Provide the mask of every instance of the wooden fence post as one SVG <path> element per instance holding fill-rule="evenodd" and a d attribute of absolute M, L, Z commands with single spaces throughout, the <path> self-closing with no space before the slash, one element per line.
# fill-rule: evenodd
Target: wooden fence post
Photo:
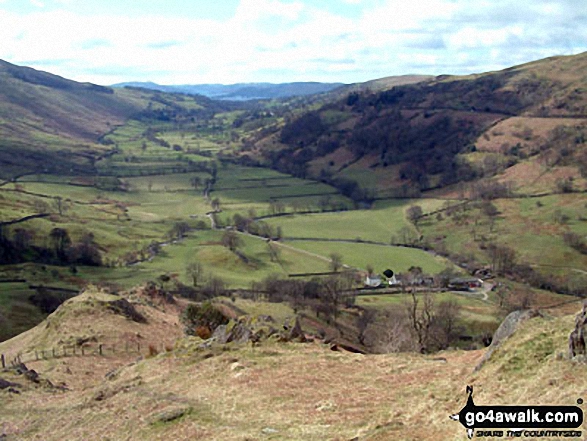
<path fill-rule="evenodd" d="M 102 344 L 100 344 L 99 347 L 99 355 L 103 355 L 102 350 Z"/>
<path fill-rule="evenodd" d="M 5 355 L 3 354 L 1 354 L 1 360 L 2 368 L 4 369 L 6 368 Z"/>

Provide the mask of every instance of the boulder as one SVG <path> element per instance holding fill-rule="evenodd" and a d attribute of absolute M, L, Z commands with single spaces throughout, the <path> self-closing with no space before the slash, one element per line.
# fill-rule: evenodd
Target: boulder
<path fill-rule="evenodd" d="M 161 424 L 161 423 L 165 424 L 179 419 L 188 414 L 193 410 L 190 406 L 180 406 L 178 407 L 172 407 L 164 410 L 160 412 L 156 413 L 149 418 L 151 425 Z"/>
<path fill-rule="evenodd" d="M 0 389 L 8 389 L 13 388 L 22 387 L 20 384 L 11 382 L 0 378 Z"/>
<path fill-rule="evenodd" d="M 108 309 L 109 309 L 115 313 L 125 316 L 126 318 L 138 323 L 146 323 L 147 321 L 145 317 L 139 312 L 136 309 L 129 301 L 124 298 L 120 298 L 120 299 L 113 301 L 108 302 L 107 305 Z"/>
<path fill-rule="evenodd" d="M 214 331 L 211 338 L 199 346 L 204 347 L 209 347 L 213 343 L 217 343 L 224 344 L 232 342 L 240 344 L 249 342 L 256 343 L 274 336 L 280 341 L 285 342 L 294 341 L 303 342 L 307 341 L 298 318 L 287 319 L 281 331 L 273 327 L 274 320 L 268 316 L 262 316 L 256 317 L 246 316 L 236 319 L 232 319 L 226 324 L 217 326 Z"/>
<path fill-rule="evenodd" d="M 494 334 L 491 343 L 482 359 L 475 368 L 475 371 L 479 371 L 482 367 L 491 357 L 494 351 L 507 339 L 515 332 L 521 323 L 529 319 L 542 315 L 538 310 L 518 310 L 509 314 L 500 325 Z"/>
<path fill-rule="evenodd" d="M 287 320 L 283 327 L 284 331 L 281 333 L 280 338 L 281 341 L 293 341 L 306 342 L 305 333 L 304 335 L 299 318 L 297 316 L 293 319 Z"/>
<path fill-rule="evenodd" d="M 578 314 L 575 320 L 575 326 L 569 337 L 569 357 L 572 359 L 580 356 L 584 357 L 587 355 L 586 351 L 585 332 L 585 328 L 587 324 L 587 303 L 584 303 L 581 313 Z"/>

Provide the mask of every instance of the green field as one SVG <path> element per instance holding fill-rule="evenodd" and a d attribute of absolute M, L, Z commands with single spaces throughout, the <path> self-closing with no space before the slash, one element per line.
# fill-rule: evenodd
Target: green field
<path fill-rule="evenodd" d="M 295 250 L 280 248 L 279 261 L 272 262 L 267 243 L 262 239 L 244 235 L 240 235 L 244 245 L 238 250 L 245 260 L 221 245 L 220 240 L 223 232 L 206 230 L 189 233 L 189 237 L 180 242 L 164 247 L 161 253 L 150 261 L 122 268 L 116 268 L 106 271 L 102 269 L 86 267 L 80 270 L 80 275 L 94 281 L 107 281 L 128 287 L 143 283 L 147 280 L 154 280 L 164 274 L 175 276 L 183 283 L 191 285 L 192 281 L 186 272 L 186 266 L 192 262 L 202 263 L 206 277 L 214 276 L 220 278 L 231 288 L 249 288 L 252 281 L 259 281 L 268 276 L 274 274 L 285 278 L 290 273 L 321 272 L 328 270 L 328 264 L 326 260 L 310 256 Z"/>
<path fill-rule="evenodd" d="M 427 238 L 434 242 L 440 237 L 449 251 L 457 253 L 471 253 L 479 261 L 489 263 L 489 259 L 486 253 L 481 247 L 483 243 L 495 243 L 509 247 L 515 250 L 517 262 L 529 264 L 543 271 L 559 274 L 568 274 L 568 268 L 583 269 L 587 267 L 587 256 L 572 248 L 564 242 L 563 235 L 569 231 L 584 236 L 587 232 L 587 214 L 587 208 L 584 201 L 571 194 L 562 194 L 533 198 L 505 199 L 492 201 L 498 211 L 492 227 L 489 217 L 478 208 L 470 204 L 469 208 L 454 215 L 443 214 L 442 218 L 430 217 L 420 222 L 420 229 Z"/>
<path fill-rule="evenodd" d="M 233 215 L 237 213 L 248 217 L 250 211 L 254 210 L 256 216 L 264 216 L 272 214 L 270 202 L 277 202 L 282 205 L 283 212 L 306 211 L 320 211 L 320 200 L 326 197 L 329 203 L 348 208 L 353 205 L 349 199 L 339 194 L 335 188 L 319 182 L 295 178 L 289 175 L 263 168 L 228 165 L 219 168 L 217 180 L 210 195 L 211 199 L 220 199 L 222 213 L 218 215 L 226 224 L 231 223 Z"/>
<path fill-rule="evenodd" d="M 425 273 L 435 274 L 452 265 L 448 260 L 415 248 L 399 247 L 359 243 L 349 243 L 318 241 L 296 241 L 287 242 L 288 245 L 326 257 L 333 253 L 341 254 L 343 264 L 364 270 L 368 265 L 372 265 L 376 272 L 380 273 L 389 268 L 396 272 L 406 272 L 411 266 L 420 266 Z"/>
<path fill-rule="evenodd" d="M 413 226 L 408 222 L 405 216 L 405 210 L 411 205 L 415 203 L 422 206 L 424 212 L 431 211 L 440 207 L 443 201 L 433 199 L 431 200 L 414 201 L 404 200 L 378 201 L 371 210 L 358 210 L 330 213 L 321 213 L 305 215 L 296 215 L 267 219 L 268 223 L 276 227 L 281 226 L 285 237 L 293 237 L 362 240 L 379 242 L 389 244 L 392 236 L 397 236 L 402 228 L 408 228 L 413 230 Z"/>
<path fill-rule="evenodd" d="M 16 283 L 0 283 L 0 341 L 7 339 L 31 328 L 45 318 L 45 317 L 36 306 L 28 302 L 28 297 L 36 292 L 28 288 L 28 284 Z"/>

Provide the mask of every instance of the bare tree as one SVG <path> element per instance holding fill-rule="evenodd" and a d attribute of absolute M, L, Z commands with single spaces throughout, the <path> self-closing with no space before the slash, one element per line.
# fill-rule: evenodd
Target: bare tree
<path fill-rule="evenodd" d="M 449 300 L 440 303 L 435 309 L 434 327 L 436 332 L 434 332 L 435 339 L 440 349 L 446 349 L 458 338 L 461 328 L 459 325 L 459 318 L 461 309 L 462 309 L 459 303 L 453 300 Z"/>
<path fill-rule="evenodd" d="M 411 292 L 411 301 L 406 304 L 406 309 L 408 321 L 411 330 L 416 341 L 419 352 L 424 353 L 428 352 L 430 348 L 431 338 L 431 330 L 434 319 L 435 318 L 434 313 L 432 296 L 427 292 L 423 297 L 422 305 L 419 309 L 419 301 L 415 293 Z"/>
<path fill-rule="evenodd" d="M 56 256 L 63 261 L 66 259 L 66 250 L 71 244 L 71 239 L 66 229 L 58 228 L 53 228 L 50 233 L 49 236 L 53 244 Z"/>
<path fill-rule="evenodd" d="M 199 281 L 203 275 L 204 271 L 202 264 L 199 262 L 190 262 L 186 267 L 186 271 L 188 275 L 192 278 L 193 286 L 197 287 Z"/>
<path fill-rule="evenodd" d="M 281 253 L 281 249 L 274 243 L 270 241 L 266 244 L 268 245 L 268 249 L 270 256 L 270 258 L 272 262 L 277 261 L 275 262 L 280 262 Z"/>
<path fill-rule="evenodd" d="M 202 182 L 201 177 L 197 176 L 195 176 L 190 179 L 190 183 L 194 190 L 197 190 L 200 186 Z"/>
<path fill-rule="evenodd" d="M 391 353 L 403 351 L 410 351 L 414 350 L 414 340 L 410 332 L 406 314 L 398 310 L 386 311 L 385 325 L 376 331 L 375 351 L 383 353 Z"/>
<path fill-rule="evenodd" d="M 341 274 L 330 276 L 322 283 L 322 288 L 319 296 L 322 303 L 326 307 L 328 313 L 334 317 L 335 323 L 340 312 L 340 308 L 344 301 L 344 297 L 352 287 L 353 281 L 351 274 L 341 273 Z"/>
<path fill-rule="evenodd" d="M 337 272 L 343 267 L 342 260 L 343 256 L 338 253 L 332 253 L 329 255 L 330 259 L 330 268 L 333 272 Z"/>
<path fill-rule="evenodd" d="M 516 252 L 511 248 L 505 245 L 501 245 L 492 243 L 487 246 L 487 251 L 491 260 L 491 264 L 492 270 L 497 272 L 502 273 L 514 266 L 516 257 Z"/>
<path fill-rule="evenodd" d="M 173 226 L 169 231 L 168 233 L 168 237 L 173 240 L 174 239 L 180 240 L 184 238 L 186 234 L 190 229 L 190 225 L 185 222 L 176 222 Z"/>
<path fill-rule="evenodd" d="M 374 323 L 377 315 L 375 310 L 371 309 L 365 309 L 356 319 L 356 324 L 358 332 L 358 339 L 360 344 L 365 345 L 365 339 L 367 331 L 370 325 Z"/>

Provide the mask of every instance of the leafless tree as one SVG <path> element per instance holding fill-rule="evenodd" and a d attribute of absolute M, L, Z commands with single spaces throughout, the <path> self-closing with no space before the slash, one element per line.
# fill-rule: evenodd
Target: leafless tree
<path fill-rule="evenodd" d="M 188 275 L 192 278 L 193 286 L 196 287 L 198 286 L 198 283 L 202 276 L 204 272 L 203 265 L 199 262 L 190 262 L 186 267 L 186 271 Z"/>
<path fill-rule="evenodd" d="M 330 268 L 333 272 L 337 272 L 343 267 L 342 260 L 343 256 L 338 253 L 332 253 L 329 255 L 330 259 Z"/>
<path fill-rule="evenodd" d="M 431 330 L 435 317 L 432 296 L 428 293 L 424 294 L 421 307 L 419 307 L 419 301 L 415 293 L 411 292 L 411 301 L 406 303 L 406 311 L 409 325 L 416 341 L 419 352 L 424 353 L 429 352 L 431 341 Z"/>
<path fill-rule="evenodd" d="M 356 324 L 358 332 L 358 339 L 360 344 L 365 345 L 365 339 L 367 331 L 370 325 L 374 323 L 377 315 L 375 310 L 371 309 L 364 309 L 361 314 L 357 316 L 356 320 Z"/>
<path fill-rule="evenodd" d="M 503 273 L 508 269 L 513 267 L 515 263 L 516 256 L 516 252 L 511 248 L 505 245 L 501 245 L 492 243 L 487 246 L 487 251 L 491 260 L 491 264 L 492 270 L 499 273 Z"/>
<path fill-rule="evenodd" d="M 462 329 L 459 325 L 459 319 L 461 308 L 460 304 L 453 300 L 449 300 L 440 303 L 435 309 L 434 328 L 434 338 L 438 345 L 439 349 L 447 349 L 457 338 Z"/>

